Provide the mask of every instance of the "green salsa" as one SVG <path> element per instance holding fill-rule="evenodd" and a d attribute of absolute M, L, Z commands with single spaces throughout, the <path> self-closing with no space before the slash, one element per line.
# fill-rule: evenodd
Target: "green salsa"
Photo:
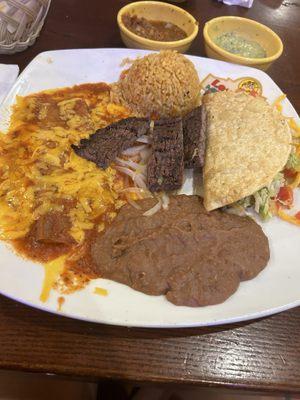
<path fill-rule="evenodd" d="M 246 39 L 234 32 L 229 32 L 221 35 L 217 37 L 214 41 L 218 46 L 231 53 L 250 58 L 262 58 L 266 57 L 266 52 L 262 46 L 258 42 L 252 41 Z"/>

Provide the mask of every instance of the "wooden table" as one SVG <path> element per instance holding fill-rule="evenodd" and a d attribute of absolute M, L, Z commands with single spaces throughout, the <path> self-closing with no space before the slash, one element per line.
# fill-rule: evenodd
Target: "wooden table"
<path fill-rule="evenodd" d="M 230 326 L 202 329 L 155 330 L 119 328 L 76 321 L 34 310 L 5 298 L 0 298 L 0 368 L 60 374 L 92 380 L 107 378 L 145 382 L 180 383 L 238 388 L 275 392 L 300 392 L 300 308 L 261 320 Z M 43 51 L 53 49 L 95 47 L 123 47 L 116 24 L 116 11 L 129 1 L 122 0 L 105 1 L 91 0 L 84 2 L 77 0 L 54 0 L 41 35 L 34 46 L 22 53 L 12 56 L 0 56 L 0 63 L 18 63 L 22 69 L 37 54 Z M 184 7 L 200 20 L 200 32 L 205 21 L 215 16 L 232 14 L 250 17 L 268 25 L 280 35 L 285 45 L 284 54 L 268 71 L 271 76 L 286 93 L 296 108 L 300 113 L 300 64 L 299 41 L 300 1 L 256 0 L 252 9 L 226 6 L 211 0 L 189 0 Z M 191 49 L 191 54 L 204 55 L 201 33 Z"/>

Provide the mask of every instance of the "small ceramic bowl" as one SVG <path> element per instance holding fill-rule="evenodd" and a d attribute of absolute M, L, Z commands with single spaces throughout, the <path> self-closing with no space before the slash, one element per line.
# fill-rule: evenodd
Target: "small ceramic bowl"
<path fill-rule="evenodd" d="M 195 38 L 198 32 L 198 23 L 193 16 L 184 10 L 174 5 L 156 1 L 140 1 L 138 2 L 130 3 L 119 10 L 117 20 L 123 42 L 128 48 L 138 48 L 152 50 L 164 50 L 168 49 L 175 50 L 182 53 L 186 52 Z M 151 20 L 161 21 L 173 23 L 186 32 L 187 36 L 186 38 L 180 40 L 167 42 L 158 41 L 147 39 L 137 35 L 126 28 L 122 21 L 122 16 L 127 13 Z"/>
<path fill-rule="evenodd" d="M 222 17 L 214 18 L 206 23 L 203 31 L 206 53 L 208 57 L 229 62 L 255 67 L 264 70 L 270 67 L 271 64 L 281 56 L 283 49 L 283 45 L 279 36 L 268 27 L 253 20 L 245 18 L 232 16 L 224 16 Z M 267 54 L 267 57 L 261 58 L 250 58 L 231 53 L 218 46 L 214 41 L 219 36 L 225 33 L 233 31 L 244 38 L 259 43 L 265 50 Z"/>

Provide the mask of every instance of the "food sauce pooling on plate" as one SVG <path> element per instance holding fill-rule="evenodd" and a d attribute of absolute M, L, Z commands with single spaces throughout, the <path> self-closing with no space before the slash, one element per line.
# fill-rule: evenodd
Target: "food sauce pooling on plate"
<path fill-rule="evenodd" d="M 167 42 L 180 40 L 186 38 L 187 36 L 186 32 L 173 23 L 169 22 L 144 19 L 146 18 L 135 16 L 137 15 L 123 14 L 122 21 L 127 29 L 139 36 L 151 40 Z"/>

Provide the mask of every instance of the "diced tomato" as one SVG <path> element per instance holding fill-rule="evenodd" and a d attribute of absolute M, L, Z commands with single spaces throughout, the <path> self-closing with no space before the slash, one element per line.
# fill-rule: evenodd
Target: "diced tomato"
<path fill-rule="evenodd" d="M 282 204 L 277 200 L 275 202 L 276 209 L 277 211 L 282 208 Z"/>
<path fill-rule="evenodd" d="M 291 187 L 287 186 L 282 186 L 284 187 L 281 187 L 277 195 L 277 197 L 276 199 L 278 200 L 288 207 L 292 206 L 293 202 L 293 191 Z"/>
<path fill-rule="evenodd" d="M 259 95 L 259 93 L 254 89 L 252 89 L 249 93 L 250 95 L 254 97 L 258 97 Z"/>
<path fill-rule="evenodd" d="M 295 218 L 300 220 L 300 211 L 295 214 Z"/>
<path fill-rule="evenodd" d="M 284 177 L 286 178 L 290 178 L 294 179 L 296 176 L 297 172 L 292 169 L 287 168 L 283 171 L 284 173 Z"/>

